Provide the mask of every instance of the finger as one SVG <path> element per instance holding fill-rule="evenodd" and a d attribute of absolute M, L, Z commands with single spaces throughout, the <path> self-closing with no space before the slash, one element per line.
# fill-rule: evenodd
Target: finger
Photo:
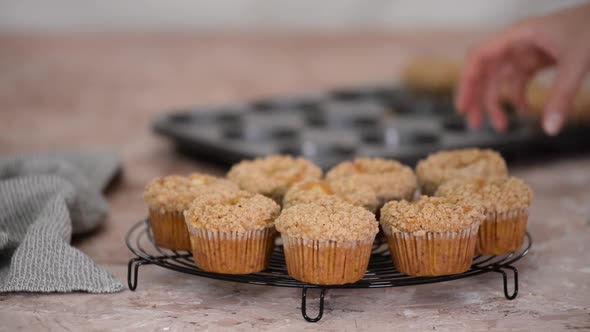
<path fill-rule="evenodd" d="M 483 92 L 483 87 L 490 68 L 493 64 L 500 53 L 499 51 L 501 48 L 495 43 L 490 43 L 469 54 L 461 73 L 460 81 L 455 101 L 455 105 L 459 113 L 464 114 L 477 111 L 481 111 L 479 106 Z"/>
<path fill-rule="evenodd" d="M 467 114 L 467 118 L 468 124 L 470 128 L 477 129 L 481 127 L 482 125 L 483 116 L 482 112 L 473 112 Z"/>
<path fill-rule="evenodd" d="M 512 64 L 509 62 L 504 64 L 496 71 L 490 77 L 487 84 L 484 102 L 486 110 L 494 128 L 499 131 L 504 131 L 507 127 L 508 121 L 500 102 L 500 92 L 503 82 L 510 76 L 514 70 Z"/>
<path fill-rule="evenodd" d="M 518 45 L 531 44 L 535 44 L 535 25 L 532 20 L 529 20 L 511 27 L 507 30 L 499 34 L 493 39 L 485 43 L 469 54 L 462 70 L 459 84 L 455 98 L 455 107 L 459 113 L 464 114 L 476 111 L 482 111 L 479 107 L 484 93 L 484 88 L 486 77 L 489 74 L 494 63 L 499 59 L 506 56 L 510 49 Z"/>
<path fill-rule="evenodd" d="M 519 114 L 525 115 L 530 113 L 530 107 L 526 97 L 526 93 L 527 87 L 533 75 L 522 70 L 515 70 L 513 74 L 509 79 L 509 83 L 510 87 L 509 96 L 511 102 L 516 109 Z"/>
<path fill-rule="evenodd" d="M 560 132 L 566 121 L 567 113 L 571 111 L 577 91 L 585 74 L 588 70 L 590 66 L 590 62 L 587 55 L 578 52 L 570 57 L 563 60 L 560 64 L 557 70 L 557 75 L 553 83 L 549 98 L 545 107 L 543 121 L 543 129 L 547 134 L 552 136 L 556 135 Z"/>
<path fill-rule="evenodd" d="M 511 103 L 515 107 L 519 114 L 524 115 L 530 113 L 530 107 L 527 98 L 527 88 L 529 83 L 537 71 L 550 65 L 555 62 L 547 54 L 543 52 L 533 43 L 521 43 L 513 48 L 510 53 L 512 59 L 515 66 L 512 75 L 507 80 L 509 87 L 508 95 Z"/>

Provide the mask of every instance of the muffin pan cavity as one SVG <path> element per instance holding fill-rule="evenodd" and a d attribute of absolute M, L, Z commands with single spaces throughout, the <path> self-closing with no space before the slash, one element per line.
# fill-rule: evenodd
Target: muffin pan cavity
<path fill-rule="evenodd" d="M 451 95 L 416 92 L 388 83 L 386 84 L 344 89 L 300 96 L 270 98 L 241 105 L 187 109 L 159 116 L 154 122 L 154 128 L 157 133 L 172 138 L 181 150 L 189 152 L 194 156 L 211 156 L 215 160 L 225 163 L 234 162 L 239 159 L 261 157 L 271 153 L 283 153 L 303 156 L 326 168 L 338 162 L 358 156 L 368 156 L 394 158 L 411 164 L 434 150 L 461 148 L 473 146 L 491 148 L 510 155 L 529 155 L 530 151 L 543 151 L 547 144 L 547 139 L 538 128 L 538 124 L 519 117 L 510 109 L 510 125 L 505 133 L 496 133 L 487 123 L 482 130 L 470 129 L 463 118 L 456 113 L 453 107 Z M 550 142 L 558 151 L 574 142 L 581 142 L 590 140 L 590 127 L 586 126 L 583 130 L 567 129 Z"/>

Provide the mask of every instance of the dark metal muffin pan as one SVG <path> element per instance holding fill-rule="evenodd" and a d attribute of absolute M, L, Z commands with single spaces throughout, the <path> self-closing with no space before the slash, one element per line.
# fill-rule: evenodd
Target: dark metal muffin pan
<path fill-rule="evenodd" d="M 548 138 L 540 130 L 538 124 L 520 118 L 511 113 L 509 130 L 504 133 L 496 133 L 487 123 L 482 130 L 471 130 L 461 117 L 455 114 L 450 96 L 420 94 L 397 87 L 384 85 L 336 90 L 323 94 L 278 98 L 256 101 L 235 107 L 198 108 L 181 110 L 163 115 L 154 120 L 153 127 L 156 132 L 172 139 L 182 151 L 228 164 L 234 163 L 246 158 L 262 157 L 271 154 L 288 154 L 304 156 L 324 168 L 328 168 L 341 161 L 360 156 L 393 158 L 411 164 L 430 153 L 438 150 L 471 147 L 493 148 L 510 155 L 526 155 L 535 151 L 543 151 L 548 145 L 558 151 L 574 142 L 587 141 L 590 137 L 590 128 L 569 128 L 556 138 Z"/>

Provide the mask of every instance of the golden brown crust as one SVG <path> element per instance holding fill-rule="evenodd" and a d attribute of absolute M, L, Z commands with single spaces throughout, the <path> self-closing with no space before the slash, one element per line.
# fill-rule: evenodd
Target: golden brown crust
<path fill-rule="evenodd" d="M 426 232 L 438 232 L 459 231 L 471 227 L 475 224 L 481 223 L 485 217 L 481 206 L 453 202 L 441 197 L 433 197 L 423 196 L 418 200 L 413 202 L 403 201 L 393 201 L 386 204 L 381 210 L 381 214 L 380 221 L 383 228 L 388 228 L 392 233 L 401 232 L 411 233 L 418 236 L 426 234 Z"/>
<path fill-rule="evenodd" d="M 340 200 L 356 206 L 363 207 L 372 212 L 375 212 L 379 201 L 375 192 L 368 185 L 356 183 L 358 181 L 353 181 L 349 178 L 334 179 L 329 184 L 325 181 L 311 181 L 301 182 L 294 185 L 287 191 L 283 201 L 283 208 L 287 208 L 298 204 L 309 203 L 328 197 Z"/>
<path fill-rule="evenodd" d="M 203 193 L 192 202 L 189 209 L 184 212 L 185 220 L 190 226 L 200 229 L 229 232 L 242 232 L 250 230 L 256 230 L 274 226 L 274 221 L 280 212 L 280 207 L 272 200 L 261 195 L 241 190 L 237 191 L 219 191 Z"/>
<path fill-rule="evenodd" d="M 449 199 L 464 202 L 470 204 L 477 204 L 482 205 L 487 212 L 491 212 L 500 213 L 528 209 L 531 205 L 533 194 L 529 186 L 523 181 L 515 177 L 504 178 L 502 177 L 496 177 L 492 178 L 453 179 L 446 182 L 440 186 L 434 196 L 445 197 Z"/>
<path fill-rule="evenodd" d="M 289 156 L 269 156 L 269 157 L 243 161 L 233 166 L 227 174 L 227 178 L 235 183 L 241 188 L 250 192 L 259 193 L 272 198 L 279 202 L 282 201 L 284 195 L 288 189 L 295 183 L 307 180 L 318 180 L 322 177 L 322 173 L 321 169 L 310 162 L 302 158 L 293 158 Z"/>
<path fill-rule="evenodd" d="M 228 190 L 239 190 L 235 184 L 228 180 L 200 173 L 193 173 L 187 176 L 171 175 L 157 178 L 151 181 L 146 187 L 143 194 L 144 200 L 149 207 L 154 210 L 165 211 L 174 211 L 181 212 L 187 209 L 193 199 L 205 191 Z"/>
<path fill-rule="evenodd" d="M 299 204 L 283 210 L 281 214 L 277 219 L 275 224 L 278 231 L 294 238 L 301 238 L 310 240 L 329 241 L 350 241 L 365 240 L 375 236 L 378 231 L 378 223 L 376 222 L 375 215 L 365 209 L 337 200 L 331 200 L 321 199 L 313 203 Z"/>
<path fill-rule="evenodd" d="M 505 178 L 508 174 L 506 163 L 500 154 L 492 150 L 482 150 L 474 148 L 455 150 L 443 151 L 431 154 L 425 159 L 419 161 L 416 167 L 416 172 L 420 185 L 423 190 L 423 194 L 434 194 L 439 185 L 450 179 L 458 178 L 481 177 L 489 177 L 496 176 Z"/>
<path fill-rule="evenodd" d="M 417 187 L 417 180 L 411 168 L 404 165 L 394 160 L 389 160 L 377 158 L 358 158 L 351 162 L 349 161 L 341 163 L 329 171 L 326 176 L 326 179 L 329 184 L 335 183 L 343 178 L 348 178 L 347 182 L 347 186 L 354 186 L 369 185 L 375 192 L 379 200 L 383 203 L 390 200 L 411 199 Z"/>

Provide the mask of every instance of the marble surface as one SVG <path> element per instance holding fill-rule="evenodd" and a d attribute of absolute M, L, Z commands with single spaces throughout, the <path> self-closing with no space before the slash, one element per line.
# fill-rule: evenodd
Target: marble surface
<path fill-rule="evenodd" d="M 74 239 L 74 244 L 121 280 L 126 282 L 126 263 L 131 256 L 123 242 L 126 230 L 147 213 L 140 196 L 144 184 L 154 176 L 178 172 L 201 171 L 222 175 L 225 170 L 220 166 L 179 156 L 166 141 L 152 135 L 148 127 L 154 114 L 186 105 L 228 103 L 276 94 L 288 94 L 351 84 L 386 80 L 396 76 L 402 64 L 412 56 L 425 54 L 458 57 L 484 33 L 474 32 L 465 33 L 417 31 L 410 34 L 371 35 L 202 35 L 50 36 L 0 35 L 0 154 L 72 150 L 105 149 L 117 151 L 122 158 L 124 171 L 121 181 L 107 194 L 112 211 L 104 226 L 91 235 Z M 209 280 L 148 266 L 141 267 L 138 290 L 106 295 L 72 294 L 20 294 L 0 295 L 0 330 L 131 330 L 154 331 L 232 330 L 319 330 L 324 331 L 383 330 L 434 330 L 438 331 L 477 330 L 590 330 L 590 154 L 558 160 L 538 161 L 516 165 L 511 171 L 529 182 L 535 191 L 529 230 L 535 242 L 530 255 L 516 264 L 520 272 L 520 294 L 513 302 L 503 298 L 500 275 L 491 274 L 440 284 L 380 290 L 335 290 L 327 292 L 325 317 L 317 324 L 306 323 L 300 315 L 300 291 Z"/>

